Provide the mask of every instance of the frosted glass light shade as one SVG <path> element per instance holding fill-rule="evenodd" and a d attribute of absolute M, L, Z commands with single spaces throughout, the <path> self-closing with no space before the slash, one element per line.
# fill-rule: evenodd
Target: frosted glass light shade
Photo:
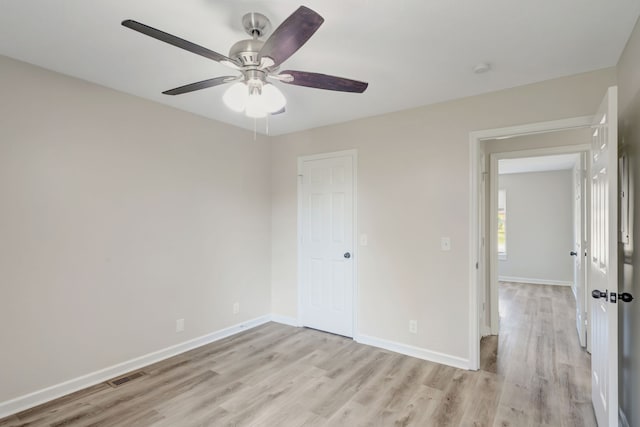
<path fill-rule="evenodd" d="M 259 86 L 253 86 L 244 82 L 237 82 L 230 86 L 225 92 L 223 96 L 223 101 L 227 107 L 236 112 L 244 112 L 248 117 L 255 118 L 263 118 L 269 113 L 273 113 L 281 110 L 286 104 L 286 99 L 280 90 L 272 84 L 259 82 Z"/>
<path fill-rule="evenodd" d="M 246 84 L 242 82 L 237 82 L 230 86 L 225 92 L 223 96 L 223 101 L 227 107 L 234 111 L 239 112 L 244 111 L 249 97 L 248 88 Z"/>
<path fill-rule="evenodd" d="M 262 89 L 262 95 L 264 108 L 267 112 L 272 113 L 276 112 L 280 110 L 285 107 L 286 103 L 286 99 L 280 90 L 275 86 L 271 84 L 265 84 Z"/>
<path fill-rule="evenodd" d="M 262 118 L 266 116 L 267 112 L 265 108 L 264 101 L 264 96 L 260 95 L 257 91 L 252 94 L 248 96 L 246 103 L 245 109 L 245 113 L 248 117 L 255 118 Z"/>

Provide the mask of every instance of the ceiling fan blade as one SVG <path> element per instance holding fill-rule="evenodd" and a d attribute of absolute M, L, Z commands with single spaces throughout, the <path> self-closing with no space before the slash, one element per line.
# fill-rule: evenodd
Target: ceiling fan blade
<path fill-rule="evenodd" d="M 362 93 L 368 88 L 368 83 L 324 74 L 300 71 L 287 70 L 281 72 L 276 77 L 284 83 L 295 85 L 328 90 L 357 93 Z"/>
<path fill-rule="evenodd" d="M 172 89 L 162 92 L 163 94 L 168 95 L 177 95 L 191 92 L 215 86 L 227 83 L 238 80 L 242 77 L 240 76 L 224 76 L 205 80 L 189 84 Z"/>
<path fill-rule="evenodd" d="M 304 6 L 301 6 L 293 13 L 272 33 L 263 46 L 260 52 L 260 57 L 267 57 L 272 59 L 274 63 L 273 67 L 277 67 L 297 51 L 302 46 L 306 43 L 309 39 L 318 29 L 324 21 L 324 18 L 312 10 Z"/>
<path fill-rule="evenodd" d="M 196 54 L 232 67 L 237 69 L 240 65 L 230 58 L 201 46 L 178 37 L 154 28 L 133 20 L 126 20 L 122 21 L 122 25 L 126 27 L 156 39 L 180 48 Z"/>

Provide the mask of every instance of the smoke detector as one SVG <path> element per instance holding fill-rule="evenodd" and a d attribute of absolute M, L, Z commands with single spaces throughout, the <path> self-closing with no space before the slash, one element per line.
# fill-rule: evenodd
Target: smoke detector
<path fill-rule="evenodd" d="M 473 69 L 474 73 L 477 74 L 482 74 L 487 72 L 491 70 L 491 66 L 490 64 L 485 62 L 481 62 L 476 65 Z"/>

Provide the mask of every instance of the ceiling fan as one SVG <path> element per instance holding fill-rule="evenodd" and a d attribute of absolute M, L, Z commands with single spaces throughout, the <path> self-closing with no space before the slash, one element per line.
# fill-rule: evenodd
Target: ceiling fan
<path fill-rule="evenodd" d="M 264 41 L 259 39 L 269 31 L 271 24 L 267 17 L 259 13 L 249 13 L 243 16 L 242 23 L 245 31 L 253 38 L 239 41 L 232 46 L 228 57 L 196 44 L 133 20 L 127 19 L 122 22 L 123 26 L 172 45 L 213 60 L 240 72 L 239 75 L 217 77 L 189 84 L 165 91 L 165 95 L 179 95 L 223 84 L 235 82 L 224 94 L 223 100 L 228 107 L 237 112 L 244 112 L 247 116 L 257 118 L 284 112 L 286 100 L 278 88 L 268 80 L 274 80 L 288 84 L 335 91 L 361 93 L 367 89 L 369 83 L 324 74 L 293 70 L 279 71 L 279 66 L 305 44 L 324 22 L 324 18 L 314 11 L 304 6 L 300 6 Z"/>

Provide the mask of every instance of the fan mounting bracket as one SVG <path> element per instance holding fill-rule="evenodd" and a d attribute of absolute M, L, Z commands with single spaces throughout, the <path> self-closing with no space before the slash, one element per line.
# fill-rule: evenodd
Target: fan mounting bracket
<path fill-rule="evenodd" d="M 248 34 L 252 37 L 257 38 L 264 36 L 271 28 L 271 23 L 269 19 L 264 15 L 260 13 L 255 12 L 251 12 L 246 14 L 242 17 L 242 24 L 245 31 Z"/>

